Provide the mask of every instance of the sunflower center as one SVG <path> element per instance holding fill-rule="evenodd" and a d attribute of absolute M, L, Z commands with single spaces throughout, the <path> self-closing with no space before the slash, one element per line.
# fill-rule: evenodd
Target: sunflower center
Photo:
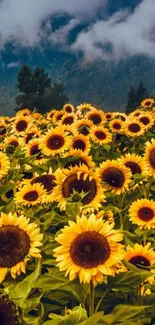
<path fill-rule="evenodd" d="M 17 131 L 21 132 L 22 131 L 23 131 L 27 128 L 28 124 L 25 120 L 21 120 L 17 122 L 16 127 Z"/>
<path fill-rule="evenodd" d="M 19 325 L 20 323 L 17 315 L 16 306 L 13 301 L 11 301 L 6 297 L 8 296 L 0 296 L 0 324 L 3 325 Z"/>
<path fill-rule="evenodd" d="M 106 169 L 102 174 L 102 180 L 107 183 L 111 186 L 118 188 L 122 186 L 123 186 L 124 182 L 125 182 L 125 178 L 123 172 L 119 169 L 114 167 L 110 167 Z"/>
<path fill-rule="evenodd" d="M 130 125 L 129 123 L 128 130 L 133 133 L 138 133 L 141 129 L 139 124 L 135 123 L 131 123 Z"/>
<path fill-rule="evenodd" d="M 113 128 L 117 130 L 120 130 L 121 128 L 121 124 L 120 124 L 117 122 L 113 124 Z"/>
<path fill-rule="evenodd" d="M 140 119 L 140 123 L 141 122 L 145 125 L 149 124 L 150 121 L 148 117 L 141 117 Z"/>
<path fill-rule="evenodd" d="M 125 163 L 125 166 L 129 168 L 130 168 L 131 171 L 133 175 L 137 173 L 141 174 L 141 170 L 140 166 L 136 163 L 132 161 L 129 161 Z"/>
<path fill-rule="evenodd" d="M 147 207 L 143 207 L 139 209 L 138 214 L 139 219 L 141 219 L 141 220 L 146 222 L 152 220 L 154 217 L 154 212 L 151 208 Z"/>
<path fill-rule="evenodd" d="M 35 201 L 37 200 L 39 196 L 37 191 L 35 190 L 31 190 L 33 191 L 29 191 L 26 193 L 25 194 L 23 197 L 23 199 L 30 202 Z"/>
<path fill-rule="evenodd" d="M 89 133 L 89 127 L 86 125 L 81 125 L 78 130 L 79 132 L 80 133 L 84 135 L 88 135 Z"/>
<path fill-rule="evenodd" d="M 154 168 L 155 170 L 155 148 L 153 148 L 150 152 L 149 157 L 149 161 L 153 169 Z"/>
<path fill-rule="evenodd" d="M 57 121 L 61 120 L 61 119 L 63 116 L 63 114 L 61 113 L 57 115 L 56 119 Z"/>
<path fill-rule="evenodd" d="M 127 120 L 126 119 L 125 117 L 120 115 L 121 116 L 118 116 L 123 122 Z"/>
<path fill-rule="evenodd" d="M 13 140 L 9 142 L 9 145 L 16 147 L 19 145 L 18 141 L 14 140 Z"/>
<path fill-rule="evenodd" d="M 72 108 L 70 106 L 66 106 L 65 109 L 66 112 L 71 113 L 72 112 Z"/>
<path fill-rule="evenodd" d="M 76 139 L 78 140 L 74 140 L 73 144 L 73 148 L 75 149 L 79 149 L 83 151 L 86 149 L 86 145 L 84 141 L 80 139 Z"/>
<path fill-rule="evenodd" d="M 106 117 L 108 120 L 112 118 L 112 115 L 110 114 L 106 114 Z"/>
<path fill-rule="evenodd" d="M 1 268 L 6 267 L 10 268 L 23 260 L 27 255 L 29 251 L 30 247 L 30 239 L 26 232 L 18 227 L 18 226 L 9 225 L 5 225 L 0 228 L 0 266 Z"/>
<path fill-rule="evenodd" d="M 65 142 L 64 137 L 63 137 L 60 135 L 53 135 L 49 137 L 47 141 L 47 147 L 52 150 L 56 150 L 61 148 L 64 144 Z"/>
<path fill-rule="evenodd" d="M 67 124 L 71 124 L 75 121 L 74 120 L 73 116 L 69 116 L 71 117 L 67 117 L 63 120 L 62 124 L 67 125 Z"/>
<path fill-rule="evenodd" d="M 32 139 L 35 137 L 33 136 L 39 137 L 35 134 L 37 133 L 32 132 L 27 135 L 25 140 L 26 144 Z"/>
<path fill-rule="evenodd" d="M 1 136 L 6 134 L 7 130 L 6 127 L 2 126 L 0 126 L 0 134 Z"/>
<path fill-rule="evenodd" d="M 146 103 L 145 101 L 145 106 L 149 106 L 153 104 L 152 103 L 151 101 L 147 101 Z"/>
<path fill-rule="evenodd" d="M 144 270 L 144 267 L 148 267 L 150 266 L 150 262 L 149 261 L 146 257 L 138 255 L 133 257 L 128 261 L 128 262 L 134 265 L 138 268 L 143 268 Z"/>
<path fill-rule="evenodd" d="M 68 176 L 65 180 L 62 185 L 62 192 L 64 197 L 66 198 L 70 197 L 73 193 L 75 191 L 79 193 L 83 192 L 88 194 L 83 197 L 81 201 L 84 205 L 87 204 L 91 203 L 95 196 L 97 192 L 97 186 L 95 180 L 88 181 L 88 177 L 85 181 L 83 178 L 85 174 L 83 172 L 80 176 L 80 179 L 77 178 L 77 174 L 75 174 Z"/>
<path fill-rule="evenodd" d="M 40 176 L 39 176 L 33 179 L 31 182 L 32 185 L 36 183 L 41 183 L 39 184 L 43 185 L 44 189 L 46 189 L 46 190 L 49 194 L 53 189 L 55 185 L 55 181 L 54 183 L 55 177 L 53 175 L 49 175 L 48 174 Z"/>
<path fill-rule="evenodd" d="M 103 264 L 106 262 L 110 255 L 110 248 L 107 239 L 102 235 L 95 231 L 87 231 L 78 235 L 73 241 L 71 245 L 70 251 L 70 255 L 73 262 L 77 265 L 86 269 L 93 268 Z"/>
<path fill-rule="evenodd" d="M 96 125 L 100 123 L 101 123 L 102 119 L 100 115 L 98 114 L 93 114 L 89 116 L 89 120 L 94 121 L 92 122 Z"/>
<path fill-rule="evenodd" d="M 96 130 L 95 135 L 99 140 L 103 140 L 107 137 L 106 136 L 105 132 L 101 131 L 97 131 Z"/>
<path fill-rule="evenodd" d="M 42 157 L 41 152 L 41 148 L 40 150 L 38 144 L 36 144 L 32 146 L 30 150 L 30 155 L 33 155 L 31 156 L 36 155 L 37 155 L 37 158 L 35 159 L 41 159 Z"/>
<path fill-rule="evenodd" d="M 64 166 L 64 168 L 68 168 L 76 166 L 80 166 L 80 164 L 86 164 L 84 165 L 88 166 L 87 162 L 82 158 L 78 158 L 76 159 L 75 159 L 72 161 L 67 162 Z M 69 157 L 72 158 L 72 156 Z"/>

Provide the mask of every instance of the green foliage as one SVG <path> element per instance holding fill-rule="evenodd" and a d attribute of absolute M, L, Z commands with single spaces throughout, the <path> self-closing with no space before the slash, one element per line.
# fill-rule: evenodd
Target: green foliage
<path fill-rule="evenodd" d="M 128 114 L 130 113 L 139 106 L 140 106 L 141 102 L 146 98 L 150 96 L 149 95 L 147 91 L 142 82 L 140 82 L 139 87 L 138 86 L 137 90 L 132 87 L 130 89 L 128 93 L 127 103 L 126 108 L 126 113 Z"/>

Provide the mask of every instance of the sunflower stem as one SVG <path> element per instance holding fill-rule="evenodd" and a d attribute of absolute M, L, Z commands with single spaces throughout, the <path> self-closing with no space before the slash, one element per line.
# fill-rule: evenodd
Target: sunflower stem
<path fill-rule="evenodd" d="M 92 281 L 90 281 L 90 287 L 89 302 L 89 317 L 93 315 L 94 313 L 94 285 Z"/>
<path fill-rule="evenodd" d="M 142 289 L 142 285 L 140 285 L 138 289 L 138 305 L 141 306 L 143 305 L 143 300 Z"/>

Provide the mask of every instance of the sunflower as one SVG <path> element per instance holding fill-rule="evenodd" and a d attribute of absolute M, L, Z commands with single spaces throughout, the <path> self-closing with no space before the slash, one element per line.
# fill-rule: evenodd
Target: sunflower
<path fill-rule="evenodd" d="M 105 123 L 106 120 L 104 112 L 102 110 L 98 110 L 94 108 L 91 112 L 88 112 L 85 116 L 85 118 L 92 121 L 94 125 L 95 124 L 96 125 Z"/>
<path fill-rule="evenodd" d="M 41 258 L 40 249 L 36 247 L 42 245 L 41 241 L 43 236 L 39 231 L 37 224 L 33 223 L 29 223 L 29 219 L 22 215 L 18 217 L 16 213 L 14 215 L 10 212 L 8 215 L 1 212 L 0 223 L 0 283 L 4 280 L 9 270 L 12 277 L 16 279 L 16 276 L 21 274 L 21 272 L 25 273 L 26 266 L 27 262 L 33 257 L 37 258 Z"/>
<path fill-rule="evenodd" d="M 76 166 L 80 166 L 82 164 L 86 165 L 89 168 L 94 169 L 95 165 L 95 164 L 92 159 L 92 157 L 88 155 L 84 152 L 80 151 L 82 150 L 78 150 L 74 149 L 76 150 L 71 150 L 65 154 L 64 153 L 63 158 L 67 158 L 68 161 L 64 164 L 63 168 L 70 168 Z"/>
<path fill-rule="evenodd" d="M 139 200 L 135 201 L 130 205 L 129 212 L 130 221 L 135 224 L 136 224 L 142 228 L 148 229 L 155 228 L 155 201 L 144 198 L 140 199 L 137 199 Z"/>
<path fill-rule="evenodd" d="M 35 183 L 32 185 L 29 183 L 28 183 L 22 187 L 16 194 L 14 199 L 16 204 L 18 204 L 26 206 L 33 206 L 38 204 L 42 202 L 43 198 L 46 196 L 46 192 L 43 186 L 44 185 L 38 184 L 40 183 Z"/>
<path fill-rule="evenodd" d="M 42 198 L 42 203 L 48 203 L 53 201 L 54 199 L 54 197 L 50 194 L 52 193 L 54 188 L 56 185 L 55 181 L 56 179 L 55 175 L 51 172 L 47 173 L 45 173 L 41 175 L 39 175 L 33 178 L 30 182 L 31 185 L 35 184 L 39 184 L 43 186 L 44 190 L 46 191 L 46 195 Z"/>
<path fill-rule="evenodd" d="M 147 269 L 148 271 L 147 267 L 149 267 L 155 263 L 155 253 L 151 247 L 150 249 L 151 244 L 149 243 L 148 243 L 144 246 L 140 245 L 136 243 L 133 247 L 129 246 L 128 245 L 126 249 L 127 251 L 124 259 L 128 262 L 132 264 L 138 268 L 142 270 L 144 270 L 146 266 L 146 271 Z M 154 270 L 150 270 L 149 268 L 149 271 L 154 272 Z"/>
<path fill-rule="evenodd" d="M 65 113 L 64 110 L 57 111 L 56 109 L 56 112 L 54 114 L 52 119 L 54 123 L 56 123 L 61 120 Z"/>
<path fill-rule="evenodd" d="M 70 125 L 75 123 L 76 119 L 76 115 L 73 113 L 68 114 L 70 113 L 65 113 L 60 122 L 62 125 Z"/>
<path fill-rule="evenodd" d="M 144 134 L 145 130 L 144 125 L 140 122 L 137 120 L 134 121 L 130 120 L 126 120 L 128 121 L 124 122 L 124 130 L 123 130 L 125 134 L 126 135 L 132 137 L 138 137 Z"/>
<path fill-rule="evenodd" d="M 21 324 L 18 313 L 18 309 L 16 305 L 13 301 L 9 299 L 8 295 L 0 294 L 0 324 L 3 325 L 19 325 Z"/>
<path fill-rule="evenodd" d="M 114 113 L 113 113 L 116 119 L 119 119 L 123 121 L 124 123 L 127 119 L 127 114 L 126 113 L 116 112 Z"/>
<path fill-rule="evenodd" d="M 8 171 L 10 167 L 10 162 L 8 157 L 5 153 L 1 152 L 0 153 L 0 179 L 1 179 L 8 174 Z"/>
<path fill-rule="evenodd" d="M 89 139 L 82 134 L 79 134 L 79 135 L 75 137 L 72 139 L 71 148 L 72 149 L 80 150 L 86 153 L 88 153 L 90 149 L 90 144 Z"/>
<path fill-rule="evenodd" d="M 141 102 L 141 106 L 147 108 L 148 108 L 152 107 L 154 103 L 154 99 L 150 98 L 148 98 L 146 99 Z"/>
<path fill-rule="evenodd" d="M 63 110 L 67 113 L 73 113 L 74 111 L 74 106 L 72 104 L 68 103 L 63 106 Z"/>
<path fill-rule="evenodd" d="M 146 142 L 145 152 L 144 156 L 144 160 L 146 164 L 148 167 L 148 171 L 149 175 L 155 177 L 155 139 L 151 139 L 151 141 Z"/>
<path fill-rule="evenodd" d="M 7 134 L 7 128 L 8 128 L 6 124 L 4 123 L 0 123 L 0 137 L 1 137 Z"/>
<path fill-rule="evenodd" d="M 11 146 L 15 148 L 19 146 L 21 143 L 21 139 L 19 137 L 15 136 L 11 135 L 13 136 L 10 136 L 6 137 L 4 142 L 6 146 Z"/>
<path fill-rule="evenodd" d="M 124 125 L 124 122 L 118 118 L 116 119 L 114 119 L 110 121 L 109 126 L 112 131 L 116 133 L 122 133 Z"/>
<path fill-rule="evenodd" d="M 79 277 L 80 283 L 88 283 L 92 280 L 94 284 L 97 282 L 102 282 L 104 275 L 113 275 L 112 267 L 117 263 L 123 259 L 124 255 L 123 245 L 117 243 L 122 240 L 122 236 L 118 231 L 113 229 L 114 225 L 107 222 L 105 222 L 101 219 L 97 220 L 95 215 L 92 213 L 88 219 L 84 216 L 80 217 L 77 217 L 77 223 L 69 221 L 69 225 L 62 229 L 62 233 L 57 236 L 56 241 L 62 245 L 54 249 L 54 255 L 56 258 L 57 265 L 60 269 L 60 271 L 66 271 L 65 276 L 69 275 L 69 280 L 71 281 L 77 276 Z"/>
<path fill-rule="evenodd" d="M 75 127 L 78 131 L 78 133 L 84 135 L 84 136 L 88 136 L 91 128 L 93 126 L 93 122 L 87 119 L 81 119 L 75 123 Z"/>
<path fill-rule="evenodd" d="M 74 192 L 82 194 L 84 193 L 84 197 L 81 200 L 82 204 L 82 208 L 85 208 L 85 212 L 92 210 L 92 211 L 97 210 L 101 206 L 101 202 L 105 201 L 105 196 L 104 196 L 102 187 L 98 178 L 95 172 L 84 165 L 76 166 L 70 169 L 65 169 L 61 170 L 59 169 L 55 172 L 56 178 L 56 182 L 57 186 L 53 189 L 53 195 L 56 199 L 61 210 L 65 210 L 67 201 L 70 197 L 74 200 Z M 75 197 L 77 201 L 77 194 L 75 194 Z"/>
<path fill-rule="evenodd" d="M 144 160 L 140 155 L 127 153 L 125 156 L 121 156 L 120 161 L 122 161 L 125 166 L 129 168 L 130 168 L 132 175 L 136 174 L 136 173 L 148 176 L 148 168 Z"/>
<path fill-rule="evenodd" d="M 114 118 L 114 114 L 115 113 L 111 112 L 106 113 L 105 111 L 105 117 L 107 121 L 108 121 Z"/>
<path fill-rule="evenodd" d="M 32 122 L 32 119 L 31 121 L 30 117 L 19 116 L 15 121 L 12 129 L 12 132 L 18 133 L 22 133 L 21 134 L 27 130 L 27 128 L 31 126 Z"/>
<path fill-rule="evenodd" d="M 86 113 L 91 111 L 95 109 L 94 108 L 91 104 L 87 103 L 82 103 L 84 104 L 79 104 L 81 105 L 77 106 L 77 113 L 79 113 L 79 115 L 83 115 L 83 117 Z"/>
<path fill-rule="evenodd" d="M 54 114 L 58 112 L 57 110 L 53 109 L 49 112 L 48 112 L 47 116 L 47 120 L 53 121 Z"/>
<path fill-rule="evenodd" d="M 16 117 L 19 116 L 29 116 L 31 113 L 31 111 L 27 108 L 20 110 L 16 113 Z"/>
<path fill-rule="evenodd" d="M 72 137 L 68 135 L 68 133 L 64 131 L 63 127 L 61 126 L 62 127 L 58 127 L 50 129 L 41 139 L 39 148 L 42 149 L 43 153 L 48 156 L 53 155 L 53 156 L 57 154 L 63 153 L 67 150 L 68 150 L 71 145 Z"/>
<path fill-rule="evenodd" d="M 106 161 L 101 163 L 98 169 L 97 170 L 97 174 L 99 178 L 100 179 L 101 179 L 104 185 L 105 189 L 110 190 L 114 193 L 117 194 L 123 193 L 124 191 L 128 190 L 128 186 L 131 181 L 131 177 L 132 175 L 130 169 L 118 160 L 108 160 Z"/>
<path fill-rule="evenodd" d="M 109 129 L 102 127 L 104 126 L 95 126 L 91 129 L 90 134 L 90 138 L 95 142 L 101 145 L 104 144 L 110 143 L 112 140 L 112 134 L 107 130 Z"/>
<path fill-rule="evenodd" d="M 26 152 L 26 156 L 31 157 L 29 156 L 34 157 L 34 160 L 35 164 L 43 164 L 45 161 L 45 159 L 42 154 L 42 150 L 39 148 L 40 144 L 40 139 L 36 139 L 38 138 L 30 140 L 28 144 L 27 143 Z"/>
<path fill-rule="evenodd" d="M 144 125 L 145 129 L 146 130 L 147 130 L 152 127 L 154 123 L 154 119 L 152 115 L 148 112 L 143 112 L 143 113 L 139 115 L 139 121 Z"/>
<path fill-rule="evenodd" d="M 28 144 L 29 142 L 29 141 L 35 138 L 39 138 L 41 134 L 40 130 L 36 127 L 33 128 L 29 129 L 28 129 L 25 134 L 24 136 L 23 143 L 24 145 L 25 143 Z"/>

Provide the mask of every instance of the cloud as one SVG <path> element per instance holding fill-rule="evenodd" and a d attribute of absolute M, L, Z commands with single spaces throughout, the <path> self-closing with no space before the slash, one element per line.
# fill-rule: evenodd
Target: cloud
<path fill-rule="evenodd" d="M 134 12 L 124 11 L 117 12 L 106 20 L 101 20 L 96 22 L 87 29 L 78 34 L 76 41 L 72 46 L 72 51 L 82 51 L 86 60 L 91 61 L 96 59 L 111 60 L 115 60 L 117 61 L 128 56 L 141 55 L 146 55 L 155 58 L 155 0 L 144 0 L 135 8 Z"/>
<path fill-rule="evenodd" d="M 75 19 L 79 19 L 83 20 L 93 16 L 103 5 L 108 0 L 41 0 L 2 0 L 0 3 L 0 48 L 4 47 L 6 43 L 10 41 L 23 46 L 28 46 L 32 47 L 37 45 L 41 40 L 46 38 L 52 31 L 49 23 L 49 19 L 56 15 L 66 14 L 70 16 Z M 43 31 L 42 24 L 46 20 Z"/>
<path fill-rule="evenodd" d="M 20 61 L 19 60 L 17 61 L 11 62 L 8 64 L 7 65 L 8 68 L 16 68 L 20 66 Z"/>

